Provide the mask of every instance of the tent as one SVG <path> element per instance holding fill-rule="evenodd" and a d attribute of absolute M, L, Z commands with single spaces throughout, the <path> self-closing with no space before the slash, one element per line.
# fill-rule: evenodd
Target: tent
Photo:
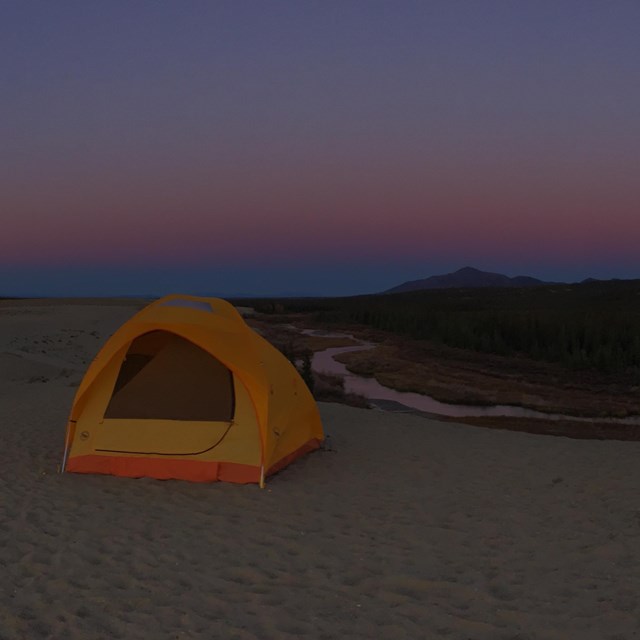
<path fill-rule="evenodd" d="M 316 403 L 298 372 L 279 351 L 249 327 L 235 308 L 224 300 L 171 294 L 151 304 L 123 324 L 105 344 L 87 370 L 75 396 L 67 427 L 62 471 L 198 481 L 258 482 L 264 487 L 264 478 L 320 445 L 324 436 Z"/>

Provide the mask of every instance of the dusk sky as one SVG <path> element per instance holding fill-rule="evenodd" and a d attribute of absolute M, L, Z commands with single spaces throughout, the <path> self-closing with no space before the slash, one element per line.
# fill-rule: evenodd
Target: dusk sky
<path fill-rule="evenodd" d="M 506 274 L 574 281 L 588 276 L 640 278 L 640 1 L 575 0 L 309 1 L 122 1 L 8 0 L 0 4 L 0 295 L 88 295 L 189 293 L 339 295 L 380 291 L 396 284 L 469 265 Z"/>

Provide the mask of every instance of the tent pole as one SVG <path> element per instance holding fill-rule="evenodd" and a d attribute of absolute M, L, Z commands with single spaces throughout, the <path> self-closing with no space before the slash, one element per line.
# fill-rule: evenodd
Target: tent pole
<path fill-rule="evenodd" d="M 261 489 L 264 489 L 265 487 L 264 466 L 264 463 L 261 464 L 260 476 L 260 480 L 259 485 Z"/>
<path fill-rule="evenodd" d="M 60 470 L 60 473 L 64 473 L 66 465 L 68 455 L 69 447 L 69 443 L 70 439 L 69 434 L 69 428 L 67 428 L 67 434 L 65 440 L 65 445 L 64 449 L 63 458 Z"/>

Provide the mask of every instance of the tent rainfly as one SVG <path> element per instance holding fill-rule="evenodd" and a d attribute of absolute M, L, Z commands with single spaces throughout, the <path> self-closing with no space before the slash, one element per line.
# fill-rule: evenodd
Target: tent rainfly
<path fill-rule="evenodd" d="M 207 482 L 216 480 L 264 485 L 264 479 L 320 445 L 324 437 L 317 405 L 297 371 L 277 349 L 248 327 L 236 309 L 224 300 L 171 294 L 149 305 L 121 326 L 105 344 L 87 370 L 75 396 L 67 427 L 62 471 Z"/>

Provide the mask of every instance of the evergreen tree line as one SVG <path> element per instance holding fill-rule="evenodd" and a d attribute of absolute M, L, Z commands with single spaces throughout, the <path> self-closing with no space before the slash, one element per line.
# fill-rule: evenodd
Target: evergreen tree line
<path fill-rule="evenodd" d="M 534 359 L 560 363 L 570 368 L 598 370 L 604 372 L 630 372 L 640 376 L 640 281 L 610 281 L 523 289 L 487 289 L 426 291 L 401 294 L 325 299 L 294 299 L 278 302 L 256 301 L 256 306 L 267 312 L 283 309 L 287 312 L 311 312 L 322 324 L 341 323 L 356 323 L 416 339 L 423 339 L 449 346 L 502 355 L 523 355 Z"/>
<path fill-rule="evenodd" d="M 535 359 L 558 362 L 573 368 L 594 368 L 607 372 L 615 372 L 630 368 L 640 368 L 640 316 L 633 314 L 612 316 L 606 313 L 581 314 L 564 312 L 556 313 L 539 311 L 527 313 L 508 311 L 466 311 L 410 310 L 405 307 L 399 310 L 370 309 L 352 309 L 348 315 L 349 321 L 418 339 L 427 339 L 449 346 L 502 355 L 522 354 Z"/>

